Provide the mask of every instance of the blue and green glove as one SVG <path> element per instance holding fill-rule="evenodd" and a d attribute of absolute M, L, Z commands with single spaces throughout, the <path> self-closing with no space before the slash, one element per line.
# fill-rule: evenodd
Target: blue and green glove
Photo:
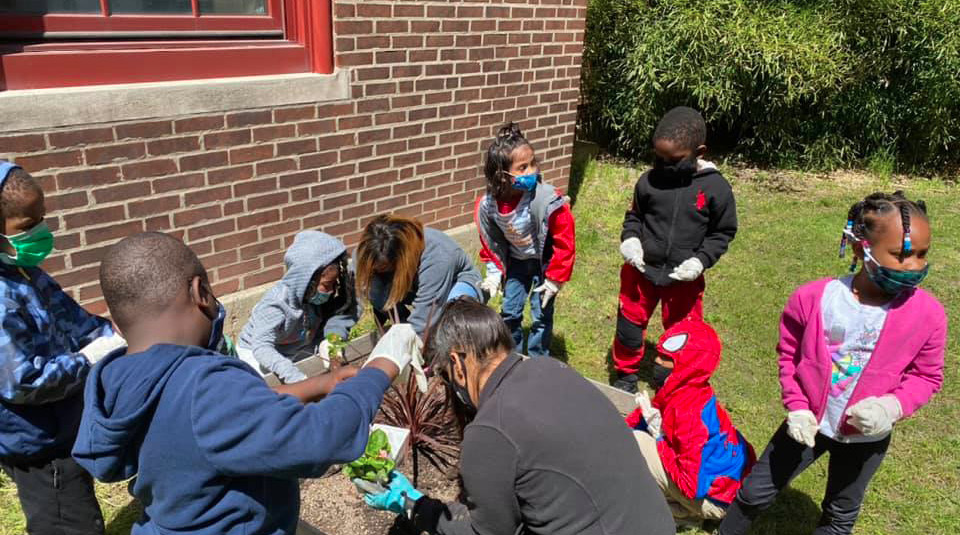
<path fill-rule="evenodd" d="M 391 479 L 384 492 L 377 494 L 366 493 L 364 497 L 365 502 L 374 509 L 384 510 L 399 514 L 410 513 L 413 509 L 415 502 L 424 496 L 420 491 L 416 490 L 407 478 L 401 473 L 397 471 L 391 471 Z"/>

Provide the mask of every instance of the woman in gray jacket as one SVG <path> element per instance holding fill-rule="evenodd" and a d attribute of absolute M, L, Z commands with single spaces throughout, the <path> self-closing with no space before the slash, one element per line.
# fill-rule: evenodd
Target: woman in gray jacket
<path fill-rule="evenodd" d="M 346 340 L 359 315 L 353 275 L 349 267 L 345 246 L 341 241 L 323 232 L 310 230 L 298 233 L 283 259 L 287 269 L 282 279 L 266 292 L 254 309 L 240 336 L 237 346 L 237 355 L 262 374 L 273 372 L 285 384 L 307 379 L 293 363 L 316 354 L 328 358 L 329 344 L 325 338 L 332 333 Z"/>
<path fill-rule="evenodd" d="M 388 320 L 410 323 L 418 335 L 422 336 L 430 321 L 435 320 L 444 304 L 448 301 L 460 296 L 467 296 L 481 302 L 485 300 L 480 288 L 481 276 L 471 260 L 453 239 L 438 230 L 426 228 L 417 220 L 398 216 L 382 215 L 372 220 L 365 228 L 357 249 L 356 269 L 358 294 L 370 302 L 377 319 L 382 325 Z"/>

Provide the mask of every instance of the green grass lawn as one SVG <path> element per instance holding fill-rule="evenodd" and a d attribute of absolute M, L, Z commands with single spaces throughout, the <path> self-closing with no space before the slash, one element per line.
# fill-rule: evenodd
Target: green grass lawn
<path fill-rule="evenodd" d="M 740 231 L 730 250 L 708 274 L 705 313 L 724 341 L 724 359 L 713 382 L 738 427 L 760 452 L 783 418 L 774 348 L 780 311 L 790 292 L 801 283 L 821 277 L 844 274 L 848 261 L 835 257 L 841 229 L 849 205 L 871 191 L 905 189 L 912 198 L 925 198 L 931 214 L 934 239 L 930 255 L 932 271 L 924 286 L 935 294 L 951 314 L 960 304 L 960 205 L 960 188 L 941 182 L 881 180 L 864 175 L 846 173 L 827 176 L 813 176 L 795 173 L 724 169 L 737 195 Z M 623 165 L 581 159 L 576 164 L 571 194 L 575 194 L 574 212 L 577 219 L 578 260 L 573 279 L 559 295 L 553 352 L 587 376 L 599 380 L 609 379 L 609 350 L 615 328 L 620 257 L 618 246 L 621 221 L 640 170 Z M 960 532 L 960 438 L 955 422 L 960 421 L 960 386 L 957 382 L 958 337 L 952 336 L 948 343 L 945 388 L 919 415 L 898 425 L 887 459 L 871 485 L 856 534 L 951 534 Z M 823 459 L 800 476 L 772 509 L 756 523 L 755 534 L 799 535 L 813 532 L 825 483 L 826 463 Z M 126 533 L 137 512 L 127 496 L 125 484 L 97 486 L 110 534 Z M 0 477 L 0 535 L 23 534 L 23 523 L 13 486 Z M 662 331 L 658 320 L 652 321 L 648 339 L 654 342 Z"/>

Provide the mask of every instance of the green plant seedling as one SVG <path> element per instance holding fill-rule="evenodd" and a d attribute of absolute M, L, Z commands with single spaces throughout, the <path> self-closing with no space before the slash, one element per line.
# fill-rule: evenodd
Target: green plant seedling
<path fill-rule="evenodd" d="M 395 466 L 395 462 L 390 457 L 391 450 L 388 438 L 384 431 L 377 429 L 371 433 L 364 453 L 360 458 L 345 465 L 342 472 L 351 479 L 359 479 L 385 485 L 389 483 L 389 475 Z"/>

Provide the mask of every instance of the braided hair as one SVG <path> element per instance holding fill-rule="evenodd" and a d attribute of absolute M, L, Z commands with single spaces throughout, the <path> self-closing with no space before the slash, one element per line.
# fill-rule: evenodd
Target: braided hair
<path fill-rule="evenodd" d="M 848 240 L 868 240 L 877 229 L 878 220 L 895 211 L 899 213 L 903 230 L 901 257 L 912 249 L 911 232 L 911 217 L 916 216 L 927 219 L 926 203 L 922 200 L 914 201 L 907 199 L 903 192 L 899 190 L 891 194 L 876 192 L 853 204 L 848 211 L 847 221 L 841 240 L 839 255 L 843 258 Z M 854 271 L 856 264 L 855 257 L 850 270 Z"/>
<path fill-rule="evenodd" d="M 512 165 L 511 155 L 516 149 L 525 145 L 531 146 L 521 131 L 519 125 L 513 122 L 509 122 L 500 128 L 494 140 L 487 149 L 484 165 L 484 171 L 487 182 L 487 193 L 497 199 L 503 199 L 508 197 L 512 186 L 510 181 L 505 175 Z"/>

